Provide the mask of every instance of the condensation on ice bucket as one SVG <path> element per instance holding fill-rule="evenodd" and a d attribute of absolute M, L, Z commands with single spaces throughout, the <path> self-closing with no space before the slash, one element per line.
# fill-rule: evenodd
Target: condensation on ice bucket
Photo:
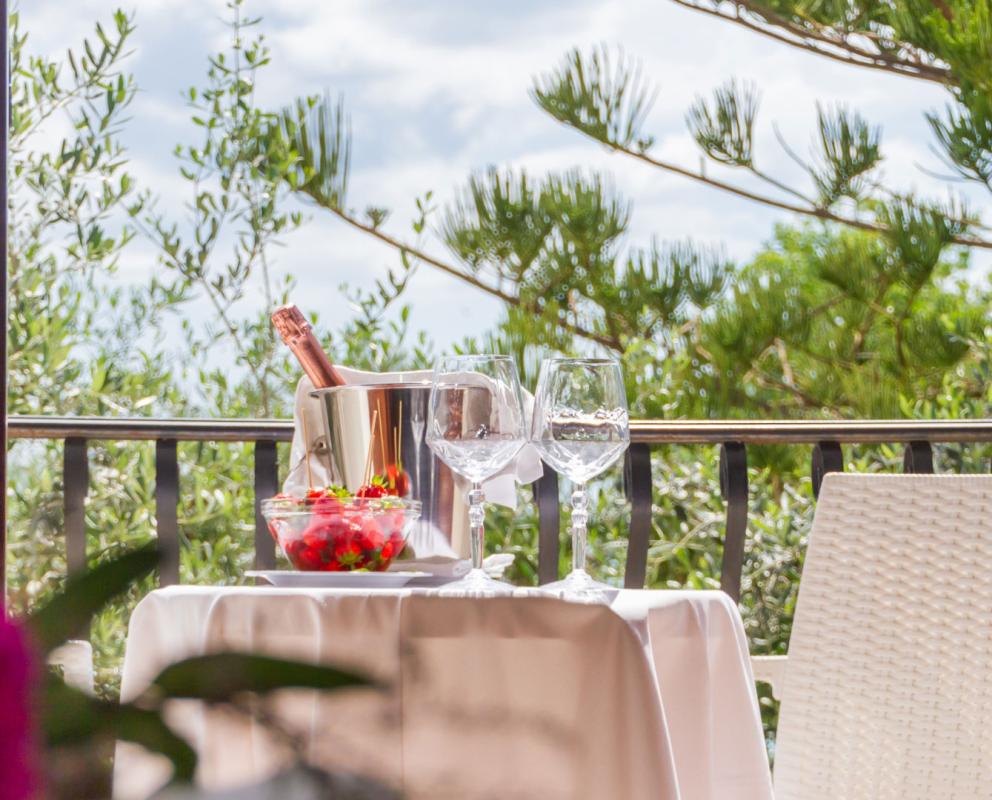
<path fill-rule="evenodd" d="M 411 482 L 408 497 L 422 503 L 422 516 L 406 542 L 417 558 L 439 555 L 456 555 L 463 558 L 469 555 L 468 509 L 465 484 L 435 455 L 425 441 L 426 422 L 431 388 L 430 382 L 339 386 L 316 390 L 311 395 L 320 401 L 325 429 L 331 452 L 332 479 L 353 493 L 366 481 L 367 461 L 371 456 L 371 474 L 384 474 L 389 467 L 402 466 Z"/>

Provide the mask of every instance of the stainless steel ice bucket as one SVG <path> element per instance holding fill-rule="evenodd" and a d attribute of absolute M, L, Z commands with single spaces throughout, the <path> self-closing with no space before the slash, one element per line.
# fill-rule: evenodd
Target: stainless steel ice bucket
<path fill-rule="evenodd" d="M 407 496 L 422 502 L 422 514 L 417 529 L 410 536 L 409 543 L 429 542 L 440 534 L 459 557 L 468 557 L 468 511 L 465 487 L 444 463 L 437 458 L 426 443 L 424 437 L 431 386 L 429 382 L 339 386 L 317 390 L 311 394 L 320 401 L 327 439 L 331 453 L 331 469 L 334 480 L 351 492 L 357 491 L 371 474 L 383 474 L 391 467 L 402 467 L 411 483 Z"/>

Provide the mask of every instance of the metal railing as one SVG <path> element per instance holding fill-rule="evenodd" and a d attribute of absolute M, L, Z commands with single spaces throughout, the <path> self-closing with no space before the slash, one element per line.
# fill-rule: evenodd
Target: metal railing
<path fill-rule="evenodd" d="M 857 444 L 904 445 L 904 471 L 914 473 L 934 472 L 933 445 L 940 443 L 992 443 L 992 420 L 912 421 L 680 421 L 636 420 L 631 423 L 631 446 L 626 456 L 625 485 L 631 508 L 624 586 L 638 588 L 644 586 L 651 527 L 652 480 L 650 452 L 653 445 L 720 445 L 720 489 L 726 504 L 726 523 L 720 588 L 739 599 L 748 515 L 748 445 L 784 444 L 813 446 L 811 474 L 815 495 L 826 472 L 843 471 L 843 446 Z M 70 572 L 83 568 L 87 560 L 84 505 L 89 483 L 87 449 L 88 440 L 140 440 L 156 442 L 156 532 L 164 554 L 159 581 L 165 586 L 179 581 L 179 536 L 177 510 L 180 490 L 177 445 L 181 441 L 216 441 L 254 443 L 255 563 L 261 570 L 275 567 L 275 549 L 259 510 L 259 499 L 278 493 L 277 443 L 292 440 L 292 421 L 266 420 L 111 418 L 12 416 L 7 423 L 10 439 L 56 439 L 65 441 L 63 465 L 66 551 Z M 557 579 L 559 555 L 559 513 L 558 476 L 550 470 L 533 486 L 539 514 L 538 574 L 541 584 Z"/>

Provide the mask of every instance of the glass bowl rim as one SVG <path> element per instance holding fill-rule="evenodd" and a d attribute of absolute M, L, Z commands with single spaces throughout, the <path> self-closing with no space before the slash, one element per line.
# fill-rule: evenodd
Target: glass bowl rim
<path fill-rule="evenodd" d="M 401 509 L 406 513 L 420 515 L 422 508 L 422 501 L 388 495 L 380 498 L 368 498 L 352 496 L 343 497 L 323 496 L 314 498 L 300 497 L 271 497 L 260 501 L 260 507 L 263 514 L 269 511 L 282 515 L 295 514 L 313 514 L 316 503 L 330 499 L 336 500 L 347 508 L 383 512 Z"/>

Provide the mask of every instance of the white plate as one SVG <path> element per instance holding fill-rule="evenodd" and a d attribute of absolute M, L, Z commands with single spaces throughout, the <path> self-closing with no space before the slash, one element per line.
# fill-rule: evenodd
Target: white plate
<path fill-rule="evenodd" d="M 284 570 L 250 570 L 245 573 L 248 577 L 260 578 L 277 587 L 292 588 L 399 588 L 417 580 L 435 578 L 430 573 L 410 571 L 404 572 L 328 572 Z"/>

